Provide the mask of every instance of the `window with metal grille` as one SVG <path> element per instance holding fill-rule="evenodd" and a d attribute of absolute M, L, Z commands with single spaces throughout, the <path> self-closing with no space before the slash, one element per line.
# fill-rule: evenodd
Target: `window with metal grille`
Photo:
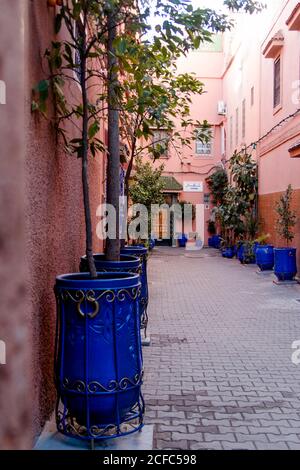
<path fill-rule="evenodd" d="M 236 136 L 235 134 L 236 145 L 238 145 L 239 137 L 239 110 L 240 109 L 236 108 Z"/>
<path fill-rule="evenodd" d="M 153 133 L 152 144 L 156 152 L 160 154 L 160 158 L 169 158 L 169 149 L 170 133 L 166 130 L 158 129 L 153 131 Z"/>
<path fill-rule="evenodd" d="M 202 141 L 197 139 L 195 142 L 195 152 L 197 156 L 211 156 L 213 152 L 212 148 L 213 146 L 213 139 L 212 134 L 207 141 L 208 142 Z"/>
<path fill-rule="evenodd" d="M 274 99 L 273 104 L 274 108 L 275 108 L 280 105 L 281 99 L 281 60 L 279 56 L 275 61 L 274 64 Z"/>
<path fill-rule="evenodd" d="M 246 130 L 246 100 L 244 99 L 242 103 L 242 138 L 245 138 Z"/>

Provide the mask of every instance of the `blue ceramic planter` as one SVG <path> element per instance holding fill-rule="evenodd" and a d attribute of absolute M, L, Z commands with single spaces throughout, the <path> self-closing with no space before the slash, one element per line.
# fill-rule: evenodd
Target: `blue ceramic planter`
<path fill-rule="evenodd" d="M 261 245 L 257 247 L 256 252 L 256 263 L 260 269 L 261 271 L 272 270 L 274 266 L 274 247 L 271 245 Z"/>
<path fill-rule="evenodd" d="M 140 429 L 143 424 L 144 407 L 141 391 L 143 370 L 140 331 L 139 297 L 141 285 L 138 274 L 120 273 L 98 273 L 98 279 L 91 279 L 89 274 L 69 274 L 57 277 L 55 288 L 58 312 L 58 320 L 56 350 L 56 383 L 58 394 L 58 401 L 56 413 L 58 430 L 63 434 L 85 440 L 97 440 L 120 436 Z M 132 428 L 124 427 L 124 423 L 135 422 Z"/>
<path fill-rule="evenodd" d="M 292 281 L 297 273 L 296 254 L 296 248 L 274 248 L 274 270 L 275 274 L 279 281 Z"/>
<path fill-rule="evenodd" d="M 149 249 L 152 250 L 154 249 L 155 245 L 155 239 L 151 238 L 149 244 Z"/>
<path fill-rule="evenodd" d="M 225 258 L 232 259 L 234 257 L 235 253 L 234 248 L 232 247 L 227 247 L 229 248 L 225 248 L 222 252 L 222 256 Z"/>
<path fill-rule="evenodd" d="M 128 246 L 121 249 L 121 254 L 128 255 L 134 255 L 140 259 L 141 267 L 140 275 L 141 281 L 140 309 L 141 319 L 142 328 L 147 329 L 148 321 L 147 309 L 149 298 L 147 276 L 147 265 L 148 251 L 146 247 L 142 246 Z"/>
<path fill-rule="evenodd" d="M 178 239 L 178 243 L 180 248 L 185 248 L 186 246 L 186 244 L 188 239 L 186 235 L 184 234 L 179 238 Z"/>
<path fill-rule="evenodd" d="M 214 248 L 219 249 L 221 245 L 221 237 L 218 235 L 213 235 L 215 236 L 211 237 L 211 246 Z"/>
<path fill-rule="evenodd" d="M 237 249 L 237 256 L 238 260 L 242 263 L 243 262 L 244 254 L 244 244 L 239 244 L 238 248 Z"/>

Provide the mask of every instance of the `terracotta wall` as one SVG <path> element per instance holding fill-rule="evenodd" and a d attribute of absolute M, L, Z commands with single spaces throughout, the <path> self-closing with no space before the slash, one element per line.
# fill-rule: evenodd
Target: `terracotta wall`
<path fill-rule="evenodd" d="M 280 238 L 276 231 L 276 226 L 277 214 L 275 210 L 275 206 L 280 197 L 284 193 L 278 192 L 274 193 L 262 195 L 259 196 L 259 217 L 261 224 L 261 232 L 272 235 L 268 241 L 268 243 L 272 244 L 277 247 L 282 247 L 286 246 L 286 242 Z M 297 261 L 299 273 L 300 273 L 300 189 L 298 189 L 293 191 L 292 208 L 297 214 L 297 221 L 294 232 L 295 232 L 295 238 L 290 245 L 297 248 Z"/>
<path fill-rule="evenodd" d="M 25 56 L 28 61 L 25 80 L 26 87 L 25 98 L 25 123 L 26 157 L 25 161 L 26 211 L 27 256 L 29 261 L 29 289 L 31 304 L 33 339 L 33 355 L 32 370 L 34 378 L 34 415 L 35 431 L 37 432 L 52 412 L 55 398 L 55 392 L 53 384 L 53 354 L 55 327 L 55 302 L 53 291 L 55 276 L 59 274 L 78 271 L 80 256 L 85 252 L 85 230 L 83 216 L 81 175 L 81 161 L 75 157 L 64 154 L 61 143 L 57 144 L 56 137 L 51 124 L 41 117 L 32 115 L 30 111 L 31 89 L 44 75 L 42 68 L 48 69 L 42 59 L 45 49 L 53 38 L 54 8 L 47 8 L 46 0 L 28 3 L 27 17 L 25 23 Z M 96 214 L 96 206 L 101 202 L 100 197 L 102 174 L 101 157 L 90 161 L 90 182 L 92 209 L 92 215 Z M 70 92 L 74 97 L 80 90 L 75 83 Z M 96 240 L 94 250 L 99 250 Z"/>
<path fill-rule="evenodd" d="M 53 290 L 56 275 L 78 271 L 80 256 L 85 252 L 85 230 L 83 216 L 81 176 L 81 161 L 75 157 L 65 155 L 50 122 L 31 113 L 31 89 L 45 75 L 47 69 L 43 56 L 45 49 L 55 37 L 53 33 L 54 9 L 47 6 L 47 1 L 1 0 L 0 37 L 1 58 L 0 63 L 0 79 L 6 79 L 8 87 L 8 105 L 0 107 L 1 117 L 1 180 L 1 208 L 0 231 L 1 281 L 0 338 L 7 342 L 8 364 L 0 367 L 0 448 L 29 448 L 53 410 L 55 399 L 53 380 L 53 366 L 55 323 L 55 301 Z M 90 161 L 90 186 L 93 218 L 95 219 L 96 207 L 101 201 L 104 176 L 103 171 L 103 155 Z M 69 92 L 74 96 L 80 91 L 76 84 Z M 99 241 L 95 240 L 94 247 L 95 252 L 101 248 Z"/>
<path fill-rule="evenodd" d="M 31 314 L 28 304 L 26 284 L 27 275 L 25 257 L 24 210 L 24 197 L 23 184 L 24 180 L 23 127 L 23 64 L 22 5 L 19 1 L 2 0 L 0 19 L 0 79 L 6 83 L 6 104 L 0 104 L 0 194 L 0 297 L 1 301 L 0 316 L 0 339 L 6 343 L 6 365 L 0 364 L 0 449 L 28 448 L 31 444 L 32 431 L 31 414 L 33 399 L 31 387 L 31 335 L 30 328 Z M 1 14 L 5 8 L 6 15 Z"/>

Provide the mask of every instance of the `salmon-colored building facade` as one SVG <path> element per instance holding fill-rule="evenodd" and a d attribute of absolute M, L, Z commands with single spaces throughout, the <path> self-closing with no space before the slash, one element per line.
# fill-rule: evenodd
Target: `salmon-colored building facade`
<path fill-rule="evenodd" d="M 198 51 L 179 61 L 178 71 L 194 72 L 205 85 L 205 93 L 193 100 L 192 117 L 199 120 L 206 119 L 211 123 L 213 139 L 210 145 L 204 146 L 197 142 L 190 148 L 183 148 L 180 157 L 170 148 L 169 158 L 164 160 L 166 175 L 174 177 L 184 187 L 178 193 L 178 199 L 197 204 L 203 205 L 203 212 L 200 218 L 200 236 L 207 245 L 207 224 L 212 208 L 205 180 L 215 167 L 221 165 L 228 166 L 228 161 L 235 151 L 246 147 L 257 161 L 259 169 L 259 216 L 261 223 L 261 231 L 270 234 L 270 242 L 278 246 L 284 245 L 284 241 L 279 239 L 275 230 L 275 203 L 290 183 L 294 190 L 293 204 L 298 216 L 294 243 L 298 249 L 298 262 L 300 267 L 300 160 L 294 157 L 300 153 L 297 145 L 300 141 L 300 114 L 296 113 L 300 106 L 299 82 L 300 78 L 300 3 L 293 0 L 269 0 L 263 12 L 254 15 L 238 14 L 232 15 L 236 25 L 233 30 L 215 38 L 213 45 L 205 45 Z M 192 182 L 201 182 L 196 188 L 186 183 Z"/>

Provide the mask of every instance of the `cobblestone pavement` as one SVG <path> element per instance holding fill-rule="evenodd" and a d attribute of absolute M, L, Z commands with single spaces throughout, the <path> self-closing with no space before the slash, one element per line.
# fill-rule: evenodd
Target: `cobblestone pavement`
<path fill-rule="evenodd" d="M 150 258 L 149 269 L 150 304 L 149 308 L 151 347 L 144 347 L 145 378 L 144 393 L 146 404 L 146 423 L 155 423 L 154 438 L 154 447 L 160 449 L 300 449 L 300 366 L 294 366 L 291 360 L 293 342 L 300 338 L 300 285 L 278 286 L 272 283 L 273 275 L 257 275 L 255 266 L 243 266 L 236 260 L 224 260 L 213 250 L 204 250 L 198 253 L 169 248 L 156 248 Z"/>

